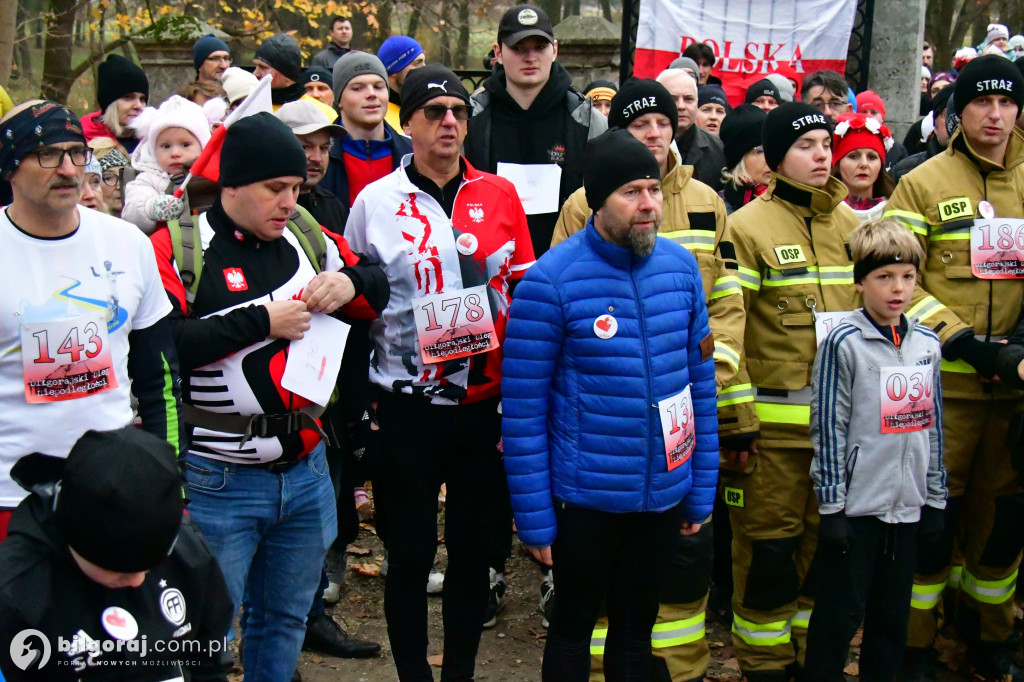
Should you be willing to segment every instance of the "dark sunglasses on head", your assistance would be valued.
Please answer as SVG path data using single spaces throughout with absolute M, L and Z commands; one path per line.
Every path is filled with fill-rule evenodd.
M 422 107 L 422 110 L 426 119 L 433 122 L 440 121 L 444 119 L 448 111 L 451 111 L 454 117 L 458 121 L 467 121 L 470 113 L 469 107 L 465 105 L 457 105 L 450 107 L 438 104 L 429 104 Z

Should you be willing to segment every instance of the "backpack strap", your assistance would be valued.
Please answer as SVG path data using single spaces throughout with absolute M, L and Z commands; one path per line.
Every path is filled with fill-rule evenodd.
M 166 222 L 170 235 L 173 256 L 182 282 L 188 293 L 194 297 L 198 288 L 203 266 L 203 251 L 199 231 L 196 227 L 196 218 L 189 213 L 184 213 L 178 218 Z
M 295 209 L 288 222 L 288 228 L 298 240 L 311 264 L 318 274 L 326 268 L 326 239 L 318 222 L 304 207 L 296 204 Z

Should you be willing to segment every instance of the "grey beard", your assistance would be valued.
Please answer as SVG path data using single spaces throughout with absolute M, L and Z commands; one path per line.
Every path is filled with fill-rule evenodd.
M 641 257 L 646 257 L 652 252 L 657 240 L 657 233 L 653 231 L 638 230 L 630 229 L 627 234 L 627 243 L 631 250 L 637 255 Z

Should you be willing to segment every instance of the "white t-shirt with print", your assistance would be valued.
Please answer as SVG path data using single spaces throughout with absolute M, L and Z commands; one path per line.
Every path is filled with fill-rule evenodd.
M 27 493 L 10 478 L 10 469 L 19 458 L 33 452 L 66 458 L 75 441 L 88 430 L 111 430 L 131 423 L 130 384 L 127 366 L 129 332 L 152 326 L 172 310 L 161 282 L 150 241 L 131 223 L 79 206 L 80 226 L 72 235 L 57 239 L 37 239 L 16 228 L 4 210 L 0 212 L 0 508 L 16 506 Z

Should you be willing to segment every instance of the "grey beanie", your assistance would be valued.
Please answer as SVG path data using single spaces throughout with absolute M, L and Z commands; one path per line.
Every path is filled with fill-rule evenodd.
M 388 75 L 384 65 L 378 57 L 365 52 L 357 51 L 350 51 L 336 61 L 333 68 L 333 81 L 334 103 L 336 108 L 343 90 L 352 79 L 358 76 L 368 74 L 379 75 L 387 83 Z
M 255 52 L 254 59 L 258 59 L 266 63 L 291 80 L 297 82 L 301 77 L 301 61 L 302 57 L 299 45 L 292 36 L 284 33 L 278 33 L 269 37 L 262 42 Z
M 688 69 L 699 75 L 699 68 L 696 62 L 692 59 L 688 57 L 678 57 L 671 62 L 667 68 L 672 69 Z

